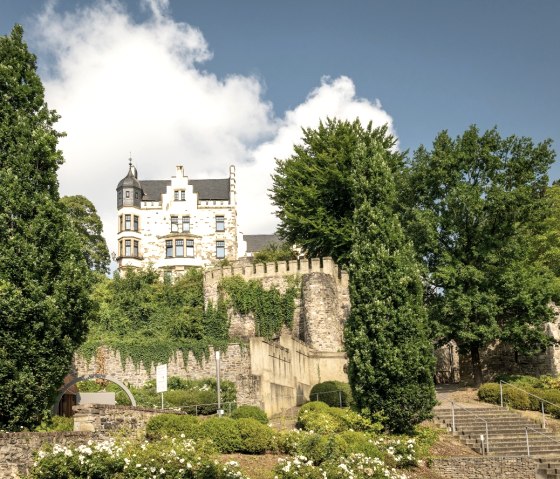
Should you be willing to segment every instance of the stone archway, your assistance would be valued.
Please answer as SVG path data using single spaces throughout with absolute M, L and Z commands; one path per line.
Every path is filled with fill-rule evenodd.
M 122 388 L 129 398 L 132 406 L 136 406 L 136 402 L 134 397 L 131 392 L 123 382 L 116 378 L 103 374 L 88 374 L 74 379 L 68 383 L 63 386 L 63 388 L 58 395 L 52 407 L 51 412 L 53 416 L 57 413 L 58 405 L 64 394 L 71 387 L 79 382 L 94 379 L 103 379 L 112 382 Z

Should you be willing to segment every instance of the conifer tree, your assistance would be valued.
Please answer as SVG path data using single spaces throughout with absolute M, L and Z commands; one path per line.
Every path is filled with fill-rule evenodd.
M 358 145 L 352 160 L 351 186 L 355 207 L 353 217 L 352 244 L 349 260 L 351 311 L 345 330 L 345 344 L 349 360 L 349 379 L 358 407 L 371 413 L 382 412 L 386 427 L 395 432 L 408 432 L 418 423 L 430 416 L 435 400 L 433 379 L 434 355 L 427 328 L 427 318 L 422 299 L 423 287 L 412 247 L 405 237 L 399 221 L 395 214 L 396 190 L 390 168 L 385 157 L 386 150 L 380 144 L 376 150 Z
M 56 145 L 60 134 L 53 127 L 59 116 L 46 105 L 41 81 L 36 71 L 36 59 L 23 41 L 23 28 L 16 25 L 9 36 L 0 36 L 0 410 L 0 429 L 17 430 L 39 423 L 44 412 L 49 409 L 65 375 L 69 372 L 73 353 L 84 337 L 87 321 L 92 309 L 88 293 L 91 276 L 77 237 L 69 222 L 59 198 L 57 170 L 63 159 Z

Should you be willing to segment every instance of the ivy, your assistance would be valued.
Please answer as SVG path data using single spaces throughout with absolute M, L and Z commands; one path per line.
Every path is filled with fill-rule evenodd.
M 285 292 L 281 293 L 275 286 L 265 290 L 261 281 L 257 280 L 246 281 L 243 277 L 234 276 L 222 279 L 218 286 L 221 299 L 227 295 L 227 305 L 240 315 L 252 315 L 255 322 L 255 331 L 257 336 L 262 336 L 269 339 L 279 334 L 283 326 L 291 328 L 296 305 L 295 300 L 300 294 L 300 281 L 298 277 L 292 276 L 287 278 L 288 284 Z

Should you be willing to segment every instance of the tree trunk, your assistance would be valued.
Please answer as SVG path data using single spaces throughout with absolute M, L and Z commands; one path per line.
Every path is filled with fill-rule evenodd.
M 482 370 L 482 365 L 480 360 L 479 347 L 476 345 L 471 345 L 471 358 L 474 380 L 475 386 L 479 386 L 483 383 Z

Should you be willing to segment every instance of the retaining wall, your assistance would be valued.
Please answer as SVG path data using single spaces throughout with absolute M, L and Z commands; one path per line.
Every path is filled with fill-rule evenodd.
M 531 479 L 536 477 L 536 471 L 539 460 L 528 457 L 453 457 L 455 458 L 434 459 L 430 468 L 444 479 L 480 479 L 484 478 L 493 479 Z

